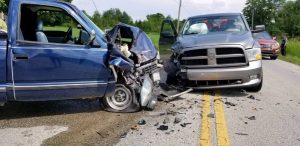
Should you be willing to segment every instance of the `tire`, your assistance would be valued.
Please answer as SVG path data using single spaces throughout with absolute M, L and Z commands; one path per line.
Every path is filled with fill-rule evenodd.
M 269 57 L 273 60 L 275 60 L 279 57 L 277 56 L 271 56 Z
M 260 84 L 253 87 L 250 87 L 246 89 L 247 91 L 254 92 L 259 92 L 262 88 L 263 83 L 263 79 L 262 79 Z
M 140 110 L 140 105 L 136 98 L 136 95 L 134 91 L 128 88 L 128 87 L 121 84 L 117 84 L 116 87 L 115 91 L 113 96 L 108 97 L 104 97 L 100 99 L 100 104 L 105 111 L 121 113 L 127 113 L 136 112 Z

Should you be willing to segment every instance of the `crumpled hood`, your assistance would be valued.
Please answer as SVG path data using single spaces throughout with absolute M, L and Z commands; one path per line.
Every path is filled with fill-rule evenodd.
M 255 41 L 252 36 L 251 32 L 245 32 L 243 33 L 217 33 L 219 34 L 214 33 L 203 35 L 187 35 L 178 37 L 177 42 L 177 44 L 179 44 L 181 48 L 188 48 L 200 46 L 222 45 L 227 45 L 225 44 L 232 45 L 241 45 L 245 47 L 246 48 L 251 48 L 253 45 Z

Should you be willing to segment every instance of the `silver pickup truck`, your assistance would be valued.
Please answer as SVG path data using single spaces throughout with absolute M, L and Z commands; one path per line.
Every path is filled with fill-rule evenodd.
M 223 13 L 221 14 L 215 14 L 196 16 L 188 18 L 185 23 L 179 34 L 177 33 L 171 20 L 165 20 L 162 25 L 160 36 L 160 49 L 171 49 L 172 53 L 168 67 L 165 69 L 168 74 L 167 84 L 177 84 L 185 87 L 197 89 L 235 88 L 243 88 L 252 91 L 260 91 L 262 87 L 263 77 L 261 48 L 259 44 L 253 39 L 251 31 L 243 15 L 239 13 Z

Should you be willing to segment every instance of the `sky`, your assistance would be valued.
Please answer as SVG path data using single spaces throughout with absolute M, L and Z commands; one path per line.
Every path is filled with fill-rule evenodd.
M 94 0 L 96 6 L 100 13 L 111 8 L 118 8 L 122 11 L 126 11 L 134 20 L 145 20 L 148 14 L 161 13 L 165 15 L 165 16 L 170 15 L 174 18 L 177 18 L 178 9 L 179 5 L 179 0 Z M 182 0 L 183 5 L 180 19 L 184 19 L 188 17 L 197 15 L 215 13 L 232 12 L 236 12 L 240 13 L 244 7 L 246 0 Z M 85 10 L 88 14 L 92 15 L 96 9 L 94 5 L 92 0 L 73 0 L 72 4 L 73 3 L 80 9 Z

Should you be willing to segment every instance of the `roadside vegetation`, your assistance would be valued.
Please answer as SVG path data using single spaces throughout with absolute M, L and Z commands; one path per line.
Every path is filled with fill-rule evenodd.
M 287 56 L 279 56 L 279 59 L 300 65 L 300 0 L 246 0 L 246 7 L 242 10 L 249 24 L 252 25 L 252 15 L 253 17 L 253 30 L 255 25 L 265 25 L 268 32 L 270 32 L 273 36 L 277 36 L 279 44 L 281 41 L 281 37 L 283 33 L 288 37 L 287 50 Z
M 279 56 L 279 59 L 292 63 L 299 65 L 300 65 L 300 38 L 293 38 L 288 41 L 287 50 L 287 55 L 285 56 Z

